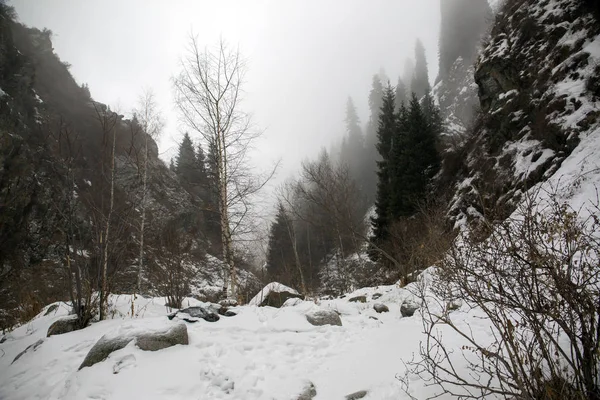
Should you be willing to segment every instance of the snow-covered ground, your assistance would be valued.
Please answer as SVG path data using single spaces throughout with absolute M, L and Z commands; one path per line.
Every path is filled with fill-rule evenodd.
M 407 398 L 397 377 L 405 372 L 404 360 L 410 360 L 423 338 L 421 316 L 401 318 L 400 303 L 411 294 L 394 286 L 382 286 L 375 288 L 362 289 L 344 298 L 319 302 L 302 302 L 295 306 L 278 309 L 269 307 L 241 306 L 233 309 L 239 315 L 211 323 L 203 321 L 188 325 L 189 345 L 180 345 L 154 352 L 141 351 L 132 343 L 123 349 L 112 353 L 107 360 L 88 368 L 77 370 L 89 350 L 102 335 L 122 331 L 153 329 L 182 322 L 169 321 L 163 298 L 137 299 L 134 307 L 136 316 L 131 318 L 131 296 L 114 297 L 115 319 L 97 323 L 83 330 L 45 338 L 49 325 L 69 311 L 64 304 L 47 316 L 40 315 L 9 334 L 7 340 L 0 345 L 0 399 L 280 399 L 295 399 L 310 380 L 318 391 L 315 399 L 343 399 L 345 395 L 362 390 L 368 390 L 367 399 L 398 399 Z M 343 326 L 313 326 L 306 321 L 305 314 L 316 309 L 333 309 L 340 312 Z M 409 390 L 420 398 L 432 393 L 432 388 L 424 389 L 422 383 L 415 379 Z M 45 340 L 36 350 L 26 353 L 13 363 L 13 359 L 26 348 L 40 339 Z M 375 303 L 387 304 L 391 312 L 378 314 L 372 309 Z M 366 295 L 367 303 L 348 302 L 353 295 Z M 184 306 L 203 304 L 193 299 L 185 299 Z M 383 294 L 376 301 L 371 298 L 376 293 Z M 456 316 L 467 316 L 466 312 L 456 311 Z M 120 370 L 114 373 L 118 361 Z

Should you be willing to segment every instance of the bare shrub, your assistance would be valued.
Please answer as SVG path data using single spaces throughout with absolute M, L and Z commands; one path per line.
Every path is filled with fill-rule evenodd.
M 461 235 L 452 247 L 426 290 L 422 290 L 426 339 L 420 350 L 421 360 L 409 363 L 409 370 L 441 389 L 442 393 L 452 394 L 462 398 L 483 398 L 494 395 L 516 399 L 600 399 L 600 269 L 598 263 L 600 252 L 600 211 L 598 203 L 576 210 L 559 201 L 557 194 L 537 193 L 527 197 L 514 215 L 504 222 L 493 226 L 488 240 L 475 241 L 467 234 Z M 488 334 L 483 336 L 481 326 L 452 320 L 445 304 L 449 298 L 462 298 L 474 314 L 489 322 Z M 444 336 L 458 336 L 465 344 L 460 348 L 445 341 Z

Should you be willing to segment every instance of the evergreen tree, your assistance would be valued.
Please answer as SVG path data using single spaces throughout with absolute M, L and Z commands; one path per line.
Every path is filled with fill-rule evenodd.
M 378 75 L 374 75 L 368 101 L 370 112 L 370 117 L 367 125 L 367 129 L 365 137 L 365 162 L 364 173 L 366 177 L 364 184 L 364 192 L 367 198 L 368 203 L 372 203 L 376 195 L 376 187 L 377 177 L 376 173 L 377 167 L 376 162 L 379 158 L 377 153 L 376 146 L 378 141 L 377 136 L 377 128 L 383 100 L 383 85 Z
M 270 228 L 266 266 L 269 281 L 276 281 L 290 286 L 294 286 L 298 287 L 298 281 L 297 277 L 294 252 L 291 231 L 292 227 L 287 214 L 281 202 L 278 206 L 276 218 Z
M 341 161 L 348 167 L 351 177 L 357 184 L 359 188 L 364 190 L 365 186 L 369 184 L 368 180 L 370 176 L 367 171 L 367 155 L 365 151 L 365 142 L 360 123 L 352 98 L 348 98 L 346 106 L 346 116 L 345 120 L 346 128 L 346 135 L 342 141 L 341 156 Z
M 428 70 L 425 52 L 425 48 L 420 40 L 417 40 L 415 47 L 415 69 L 411 85 L 411 92 L 415 93 L 419 99 L 428 91 L 430 87 L 429 83 Z
M 169 169 L 170 171 L 174 172 L 176 171 L 175 162 L 174 164 L 174 160 L 172 157 L 170 160 Z
M 428 90 L 422 100 L 421 107 L 433 136 L 437 139 L 442 134 L 443 130 L 443 119 L 439 108 L 436 104 L 430 90 Z
M 414 92 L 408 110 L 401 108 L 398 120 L 398 125 L 393 145 L 391 161 L 392 179 L 390 183 L 389 218 L 395 218 L 414 215 L 420 202 L 426 199 L 428 186 L 435 175 L 439 170 L 440 161 L 436 146 L 436 136 Z
M 375 205 L 376 217 L 371 219 L 372 225 L 374 229 L 374 240 L 384 240 L 387 236 L 388 225 L 390 221 L 388 215 L 390 196 L 390 154 L 392 147 L 392 142 L 397 126 L 397 116 L 395 112 L 395 93 L 389 83 L 384 92 L 382 105 L 378 123 L 377 135 L 378 141 L 376 148 L 381 158 L 377 163 L 377 175 L 378 179 L 377 188 L 377 195 Z
M 176 161 L 176 172 L 181 181 L 185 184 L 189 184 L 193 182 L 193 177 L 196 166 L 196 156 L 193 143 L 188 133 L 186 132 L 180 145 L 178 155 Z
M 406 85 L 403 80 L 399 76 L 398 81 L 398 82 L 395 89 L 396 90 L 395 94 L 396 108 L 398 112 L 402 104 L 407 102 L 408 98 L 408 91 Z

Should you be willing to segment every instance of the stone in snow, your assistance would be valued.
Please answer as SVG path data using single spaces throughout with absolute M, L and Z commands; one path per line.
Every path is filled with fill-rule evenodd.
M 308 382 L 299 395 L 293 400 L 312 400 L 317 394 L 316 388 L 312 382 Z
M 307 321 L 313 325 L 318 326 L 329 325 L 333 325 L 342 326 L 342 322 L 339 315 L 335 311 L 331 310 L 319 310 L 306 314 Z
M 380 298 L 383 295 L 380 293 L 374 293 L 372 296 L 372 300 L 376 300 Z
M 15 357 L 11 364 L 11 365 L 17 361 L 19 359 L 25 354 L 29 352 L 33 352 L 36 351 L 39 346 L 41 346 L 45 339 L 41 339 L 36 342 L 30 345 L 24 350 Z
M 272 282 L 263 288 L 254 298 L 250 300 L 249 305 L 260 306 L 269 306 L 279 308 L 290 298 L 304 298 L 295 290 L 278 282 Z
M 359 296 L 353 297 L 348 300 L 350 302 L 357 302 L 366 303 L 366 296 L 362 295 L 364 296 Z
M 49 328 L 47 332 L 47 337 L 63 334 L 78 330 L 80 329 L 79 323 L 77 315 L 69 315 L 69 316 L 59 319 L 52 324 Z
M 220 319 L 216 312 L 212 308 L 208 309 L 198 306 L 190 307 L 176 312 L 167 316 L 171 320 L 175 317 L 183 320 L 187 322 L 193 323 L 203 319 L 208 322 L 215 322 Z
M 405 300 L 402 304 L 400 310 L 403 317 L 410 317 L 414 315 L 415 311 L 419 309 L 420 307 L 417 303 L 412 300 Z
M 373 307 L 376 312 L 378 313 L 389 312 L 389 308 L 384 304 L 380 303 L 376 303 Z
M 356 400 L 364 398 L 367 395 L 367 391 L 363 390 L 347 395 L 345 398 L 347 400 Z
M 132 341 L 142 350 L 147 351 L 155 351 L 173 346 L 179 344 L 186 345 L 189 343 L 186 324 L 178 324 L 166 330 L 128 335 L 112 337 L 106 335 L 100 338 L 87 354 L 79 369 L 92 366 L 97 363 L 104 361 L 112 353 L 125 347 Z

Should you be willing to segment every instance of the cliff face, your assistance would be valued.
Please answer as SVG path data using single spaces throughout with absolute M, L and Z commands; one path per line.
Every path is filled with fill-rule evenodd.
M 53 51 L 50 32 L 26 27 L 14 22 L 10 8 L 0 4 L 0 328 L 5 327 L 51 301 L 69 300 L 73 267 L 85 271 L 90 286 L 97 287 L 102 257 L 102 243 L 106 221 L 110 218 L 111 230 L 108 262 L 112 291 L 117 292 L 132 292 L 135 287 L 139 250 L 142 156 L 146 135 L 135 121 L 131 121 L 92 99 L 86 85 L 80 86 L 72 77 L 68 68 Z M 148 184 L 145 238 L 146 246 L 144 288 L 148 293 L 165 295 L 176 271 L 183 271 L 193 287 L 184 286 L 185 293 L 210 294 L 223 285 L 222 268 L 217 259 L 207 254 L 213 247 L 205 233 L 206 210 L 199 198 L 186 189 L 158 157 L 157 144 L 149 137 Z M 113 134 L 116 138 L 114 211 L 109 213 L 111 151 Z M 241 272 L 241 284 L 257 281 L 250 273 Z
M 576 148 L 582 136 L 592 132 L 598 125 L 600 113 L 600 92 L 597 87 L 600 76 L 600 25 L 593 12 L 582 0 L 508 0 L 496 17 L 489 40 L 485 44 L 475 67 L 475 74 L 481 111 L 478 115 L 458 158 L 464 160 L 451 168 L 461 177 L 456 185 L 450 213 L 456 223 L 483 217 L 502 220 L 512 211 L 524 192 L 539 182 L 546 180 L 554 174 L 568 155 Z
M 478 106 L 477 87 L 474 78 L 474 70 L 473 66 L 480 48 L 480 43 L 487 30 L 490 23 L 492 13 L 487 0 L 440 0 L 441 24 L 439 46 L 439 73 L 433 89 L 433 93 L 439 104 L 441 112 L 446 122 L 444 133 L 451 138 L 465 134 Z

